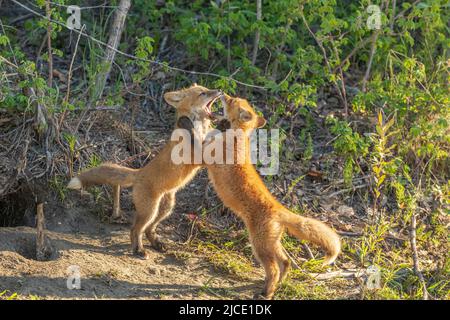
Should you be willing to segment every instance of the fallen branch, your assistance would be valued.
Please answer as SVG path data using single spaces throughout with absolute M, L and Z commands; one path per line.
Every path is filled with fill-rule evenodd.
M 283 246 L 283 250 L 284 252 L 287 256 L 291 262 L 292 268 L 293 269 L 300 269 L 299 265 L 297 263 L 285 248 Z
M 332 198 L 336 196 L 350 191 L 354 191 L 358 189 L 364 188 L 368 186 L 368 184 L 364 184 L 356 186 L 355 186 L 351 188 L 346 189 L 342 189 L 331 194 L 326 197 L 328 198 Z
M 341 231 L 337 231 L 338 235 L 342 237 L 363 237 L 364 235 L 363 233 L 353 232 Z M 386 235 L 386 239 L 389 239 L 399 241 L 401 242 L 408 241 L 408 239 L 399 237 L 399 236 L 390 235 Z
M 303 246 L 303 247 L 307 253 L 310 259 L 315 259 L 315 257 L 312 252 L 308 245 L 305 243 L 301 245 Z
M 346 278 L 358 278 L 363 276 L 364 275 L 364 271 L 357 270 L 355 271 L 346 271 L 341 270 L 332 272 L 324 273 L 309 273 L 307 274 L 317 280 L 326 280 L 339 277 Z

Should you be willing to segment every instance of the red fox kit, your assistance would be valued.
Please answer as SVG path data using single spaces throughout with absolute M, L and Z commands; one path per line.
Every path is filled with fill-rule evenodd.
M 172 149 L 177 143 L 171 140 L 151 162 L 141 169 L 133 169 L 113 164 L 104 164 L 98 167 L 86 170 L 69 182 L 68 188 L 78 189 L 92 185 L 107 184 L 114 186 L 114 215 L 119 216 L 119 206 L 120 186 L 133 186 L 133 201 L 136 209 L 136 213 L 131 231 L 131 240 L 133 253 L 145 259 L 149 256 L 143 246 L 142 238 L 144 232 L 154 248 L 163 251 L 165 247 L 155 232 L 159 223 L 169 215 L 175 203 L 175 193 L 192 179 L 201 166 L 197 164 L 174 164 L 171 159 Z M 190 129 L 192 138 L 195 129 L 192 122 L 201 123 L 203 133 L 210 127 L 211 106 L 222 93 L 217 90 L 211 90 L 195 84 L 189 88 L 164 94 L 165 101 L 176 109 L 176 128 Z
M 289 267 L 289 260 L 282 247 L 280 240 L 285 228 L 291 234 L 299 239 L 309 241 L 322 247 L 327 253 L 324 264 L 330 264 L 335 260 L 340 251 L 340 240 L 337 234 L 325 224 L 317 220 L 300 216 L 291 212 L 275 199 L 265 185 L 251 162 L 250 153 L 250 143 L 248 135 L 253 129 L 263 127 L 266 122 L 262 117 L 258 116 L 246 100 L 237 98 L 232 98 L 224 95 L 221 100 L 225 107 L 226 127 L 232 129 L 241 129 L 244 133 L 244 143 L 239 147 L 235 140 L 231 144 L 231 148 L 225 143 L 226 138 L 224 132 L 222 135 L 224 143 L 223 149 L 227 152 L 234 148 L 233 154 L 238 154 L 237 148 L 245 148 L 242 153 L 244 158 L 241 164 L 213 164 L 207 165 L 208 173 L 217 193 L 225 205 L 237 214 L 244 222 L 248 230 L 254 254 L 264 267 L 266 275 L 265 284 L 262 296 L 268 299 L 272 299 L 277 284 L 285 278 Z

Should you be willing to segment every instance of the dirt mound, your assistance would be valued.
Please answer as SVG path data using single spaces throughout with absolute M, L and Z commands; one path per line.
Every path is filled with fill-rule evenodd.
M 212 292 L 217 289 L 233 292 L 241 298 L 250 297 L 255 287 L 255 283 L 245 283 L 213 272 L 208 265 L 200 259 L 193 259 L 182 262 L 170 254 L 163 254 L 153 251 L 149 260 L 140 260 L 130 254 L 128 230 L 127 226 L 97 226 L 105 232 L 93 233 L 88 232 L 70 233 L 49 231 L 48 236 L 59 256 L 55 260 L 42 262 L 34 260 L 32 252 L 35 241 L 35 229 L 27 227 L 0 228 L 0 287 L 0 291 L 7 290 L 25 298 L 35 297 L 49 299 L 130 299 L 205 299 L 218 298 Z M 67 285 L 68 278 L 71 274 L 71 266 L 79 267 L 81 278 L 81 290 L 68 290 Z M 179 249 L 176 244 L 172 244 L 173 253 Z M 211 289 L 205 290 L 206 286 Z

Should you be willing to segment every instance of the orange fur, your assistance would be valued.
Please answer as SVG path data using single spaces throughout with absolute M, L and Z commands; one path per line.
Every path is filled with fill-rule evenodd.
M 175 203 L 175 193 L 194 177 L 200 166 L 195 164 L 174 164 L 171 159 L 172 148 L 179 142 L 170 141 L 150 163 L 141 169 L 132 169 L 114 164 L 104 164 L 100 166 L 83 172 L 69 183 L 69 187 L 76 189 L 92 185 L 107 184 L 114 186 L 114 201 L 113 216 L 119 216 L 119 206 L 120 186 L 133 186 L 133 201 L 136 208 L 136 213 L 131 232 L 131 240 L 133 252 L 140 257 L 147 258 L 148 255 L 143 246 L 142 239 L 144 232 L 155 249 L 164 250 L 163 244 L 156 233 L 156 228 L 159 223 L 170 214 Z M 177 111 L 177 120 L 182 116 L 187 116 L 193 121 L 200 121 L 205 132 L 211 124 L 205 107 L 217 98 L 221 93 L 216 90 L 210 90 L 202 86 L 194 85 L 187 89 L 166 93 L 164 97 L 167 103 L 175 107 Z
M 281 245 L 280 239 L 285 229 L 291 234 L 299 239 L 309 241 L 322 247 L 327 253 L 325 263 L 332 263 L 336 258 L 340 250 L 340 241 L 338 235 L 330 228 L 323 223 L 317 220 L 300 216 L 291 212 L 275 199 L 265 185 L 250 160 L 250 143 L 247 135 L 243 144 L 245 160 L 243 164 L 217 164 L 207 165 L 209 176 L 217 193 L 225 205 L 237 214 L 244 222 L 248 230 L 254 254 L 264 267 L 266 274 L 266 280 L 263 293 L 263 297 L 271 299 L 278 283 L 283 280 L 287 273 L 289 265 L 289 260 Z M 242 129 L 246 134 L 256 128 L 264 126 L 265 120 L 257 115 L 246 100 L 225 96 L 221 99 L 225 105 L 226 117 L 230 123 L 231 129 Z M 236 155 L 238 143 L 234 142 L 232 146 Z M 224 149 L 226 151 L 226 141 L 224 133 Z

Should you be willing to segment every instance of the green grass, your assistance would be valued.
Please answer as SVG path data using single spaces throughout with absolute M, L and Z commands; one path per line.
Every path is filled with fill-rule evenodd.
M 337 295 L 337 291 L 329 284 L 316 281 L 309 280 L 304 280 L 300 281 L 291 279 L 287 279 L 284 283 L 282 283 L 276 292 L 274 298 L 284 300 L 325 300 L 336 299 L 340 296 Z M 331 283 L 338 281 L 336 280 Z
M 253 268 L 251 261 L 246 257 L 236 251 L 225 248 L 221 248 L 211 243 L 207 243 L 199 242 L 196 248 L 196 251 L 204 255 L 208 261 L 212 264 L 215 269 L 224 272 L 228 273 L 237 277 L 241 279 L 248 279 L 251 272 L 252 272 Z
M 12 293 L 8 290 L 3 290 L 5 291 L 0 292 L 0 300 L 39 300 L 41 299 L 39 296 L 30 294 L 28 295 L 20 295 L 16 292 Z
M 299 269 L 291 269 L 285 282 L 281 284 L 275 295 L 275 299 L 357 299 L 380 300 L 405 299 L 420 299 L 423 293 L 418 277 L 413 271 L 411 265 L 411 251 L 408 240 L 395 245 L 387 236 L 393 222 L 385 222 L 375 227 L 367 227 L 364 231 L 364 235 L 359 238 L 343 238 L 342 252 L 339 257 L 337 267 L 322 266 L 322 259 L 311 259 L 304 261 L 305 254 L 300 241 L 288 236 L 283 237 L 283 246 L 297 262 Z M 263 278 L 263 269 L 253 266 L 251 251 L 249 251 L 247 240 L 240 237 L 233 239 L 227 238 L 220 241 L 221 233 L 214 230 L 207 232 L 202 229 L 202 234 L 207 236 L 204 240 L 196 239 L 192 245 L 195 253 L 204 256 L 215 269 L 244 280 Z M 428 272 L 430 266 L 422 268 L 427 285 L 427 289 L 433 298 L 440 299 L 449 299 L 450 293 L 448 258 L 446 266 Z M 367 276 L 345 278 L 337 276 L 326 280 L 318 280 L 315 275 L 339 270 L 344 265 L 364 271 L 371 265 L 375 265 L 380 269 L 381 275 L 380 288 L 369 289 L 366 284 Z M 215 288 L 208 283 L 200 292 L 214 294 L 223 297 L 231 295 L 222 289 Z M 316 257 L 320 257 L 324 254 L 314 247 L 310 247 Z
M 239 293 L 231 289 L 225 288 L 215 288 L 213 282 L 215 278 L 210 278 L 209 280 L 205 282 L 199 290 L 198 292 L 200 296 L 205 295 L 211 295 L 215 296 L 219 298 L 239 298 Z

